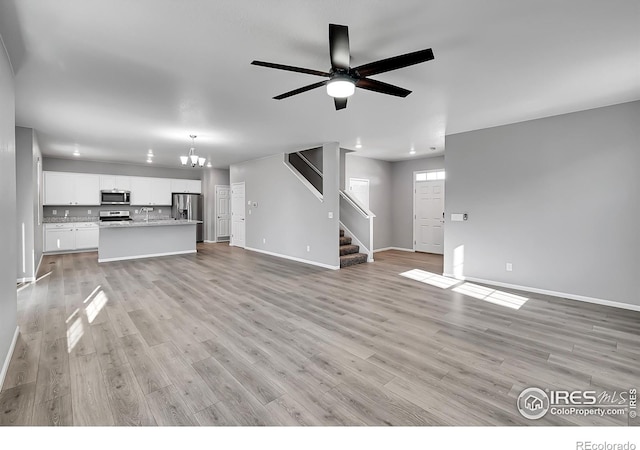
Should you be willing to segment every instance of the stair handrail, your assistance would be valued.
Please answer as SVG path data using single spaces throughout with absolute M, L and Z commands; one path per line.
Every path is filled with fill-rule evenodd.
M 351 198 L 351 197 L 345 190 L 340 190 L 340 195 L 349 203 L 364 217 L 368 219 L 376 217 L 374 213 L 358 203 L 356 199 Z
M 295 152 L 307 165 L 321 177 L 323 177 L 323 173 L 307 158 L 301 153 L 303 152 L 297 151 L 299 152 Z
M 347 192 L 343 190 L 339 190 L 340 196 L 352 207 L 364 218 L 368 221 L 369 228 L 368 232 L 369 236 L 368 242 L 364 246 L 368 254 L 368 262 L 373 262 L 373 219 L 377 216 L 368 209 L 361 205 L 357 200 L 352 198 Z M 359 238 L 352 233 L 351 233 L 354 237 Z M 363 241 L 359 239 L 361 242 Z

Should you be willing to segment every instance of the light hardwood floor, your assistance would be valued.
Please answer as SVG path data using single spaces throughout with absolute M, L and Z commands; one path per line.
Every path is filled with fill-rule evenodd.
M 622 390 L 640 385 L 640 313 L 525 293 L 527 302 L 516 310 L 398 275 L 413 268 L 441 274 L 443 262 L 439 256 L 391 251 L 376 254 L 376 262 L 331 271 L 218 244 L 200 244 L 196 255 L 99 264 L 95 253 L 45 256 L 40 272 L 47 275 L 18 293 L 20 335 L 0 398 L 0 425 L 485 425 L 627 425 L 627 417 L 546 417 L 535 422 L 522 418 L 516 409 L 516 398 L 525 387 Z

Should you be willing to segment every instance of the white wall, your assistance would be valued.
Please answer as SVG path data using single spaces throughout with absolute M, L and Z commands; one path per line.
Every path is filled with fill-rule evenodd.
M 346 158 L 345 182 L 348 190 L 349 178 L 361 178 L 369 180 L 370 209 L 376 216 L 374 219 L 374 250 L 392 246 L 391 185 L 392 162 L 358 156 L 353 153 L 347 153 Z
M 0 223 L 0 238 L 1 242 L 0 261 L 0 378 L 10 348 L 17 325 L 16 264 L 17 255 L 16 210 L 16 177 L 15 170 L 16 166 L 15 141 L 15 92 L 12 68 L 0 36 L 0 187 L 0 209 L 2 216 Z
M 640 219 L 640 101 L 454 135 L 446 136 L 446 194 L 445 273 L 454 274 L 454 265 L 462 264 L 464 276 L 580 296 L 640 306 L 640 240 L 638 230 Z M 468 222 L 449 222 L 450 213 L 465 212 L 469 214 Z M 463 247 L 463 260 L 454 258 L 454 251 Z M 513 263 L 513 272 L 505 272 L 505 262 Z
M 230 169 L 230 183 L 245 182 L 246 200 L 259 203 L 257 208 L 246 207 L 246 248 L 252 248 L 335 267 L 339 266 L 338 244 L 339 230 L 338 222 L 339 210 L 338 204 L 339 168 L 339 148 L 337 143 L 323 144 L 323 185 L 324 201 L 319 201 L 284 164 L 284 155 L 282 154 L 232 165 Z M 333 212 L 333 219 L 328 218 L 328 212 Z M 311 251 L 305 251 L 308 244 Z

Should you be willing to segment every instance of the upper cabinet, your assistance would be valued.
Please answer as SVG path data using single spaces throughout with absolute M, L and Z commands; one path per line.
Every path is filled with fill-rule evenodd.
M 100 190 L 118 190 L 131 191 L 131 205 L 151 206 L 155 205 L 163 206 L 172 204 L 172 193 L 191 193 L 202 194 L 201 180 L 194 180 L 107 175 L 44 171 L 44 205 L 100 205 Z
M 100 190 L 112 190 L 131 191 L 131 176 L 101 175 L 100 176 Z
M 165 205 L 171 205 L 172 200 L 171 195 L 171 180 L 162 178 L 135 177 L 131 177 L 131 205 L 156 205 L 160 206 Z
M 44 172 L 44 205 L 100 205 L 100 180 L 99 175 L 79 173 L 55 172 Z
M 171 191 L 174 193 L 193 193 L 200 194 L 202 191 L 201 184 L 201 180 L 173 179 L 171 179 Z

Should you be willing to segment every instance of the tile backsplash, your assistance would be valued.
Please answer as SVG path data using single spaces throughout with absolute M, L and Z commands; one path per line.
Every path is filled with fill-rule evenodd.
M 99 212 L 105 210 L 126 210 L 130 211 L 131 216 L 134 220 L 147 218 L 145 212 L 140 213 L 141 206 L 112 206 L 43 206 L 43 218 L 56 219 L 65 218 L 65 212 L 68 211 L 67 217 L 79 217 L 86 220 L 94 217 L 97 222 L 99 216 Z M 149 211 L 149 218 L 158 219 L 171 218 L 171 206 L 154 206 L 153 211 Z M 52 214 L 55 209 L 57 214 Z M 136 215 L 136 209 L 138 212 Z

